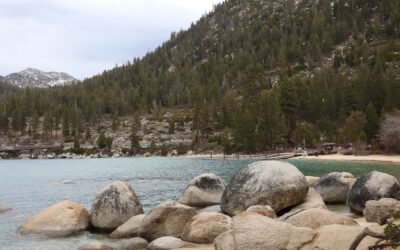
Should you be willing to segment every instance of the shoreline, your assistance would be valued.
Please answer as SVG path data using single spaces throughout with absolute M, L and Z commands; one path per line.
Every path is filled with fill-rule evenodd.
M 332 155 L 309 156 L 303 156 L 292 159 L 313 160 L 321 160 L 342 161 L 346 161 L 365 162 L 373 162 L 390 163 L 399 164 L 400 162 L 400 155 L 367 155 L 363 156 L 351 155 L 332 154 Z

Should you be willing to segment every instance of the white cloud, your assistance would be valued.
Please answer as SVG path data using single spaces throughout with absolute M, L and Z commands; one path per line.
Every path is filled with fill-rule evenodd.
M 116 63 L 120 64 L 135 57 L 142 56 L 148 51 L 152 50 L 164 41 L 168 39 L 171 32 L 187 28 L 203 14 L 211 10 L 213 5 L 223 0 L 71 0 L 67 1 L 57 0 L 1 0 L 0 5 L 0 32 L 3 36 L 0 40 L 0 75 L 4 75 L 21 70 L 28 67 L 34 67 L 44 70 L 64 71 L 82 79 L 101 72 L 105 69 L 113 67 Z

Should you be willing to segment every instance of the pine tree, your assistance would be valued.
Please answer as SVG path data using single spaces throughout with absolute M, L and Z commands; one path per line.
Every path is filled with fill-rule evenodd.
M 378 133 L 379 129 L 379 125 L 380 123 L 378 115 L 374 106 L 371 102 L 370 102 L 367 107 L 365 112 L 365 116 L 366 120 L 365 127 L 364 129 L 366 134 L 367 140 L 369 142 L 371 142 Z

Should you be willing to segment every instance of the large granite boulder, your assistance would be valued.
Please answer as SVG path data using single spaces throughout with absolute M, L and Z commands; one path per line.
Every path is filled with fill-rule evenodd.
M 164 236 L 171 236 L 179 238 L 181 237 L 185 226 L 198 212 L 194 208 L 172 201 L 168 201 L 159 205 L 153 209 L 144 217 L 140 227 L 140 236 L 145 238 L 151 241 Z
M 246 166 L 236 173 L 224 191 L 221 201 L 221 207 L 223 212 L 232 216 L 239 214 L 244 211 L 249 207 L 255 205 L 270 205 L 277 213 L 286 208 L 301 203 L 306 197 L 309 187 L 305 177 L 296 167 L 289 163 L 276 161 L 260 161 Z
M 41 234 L 51 238 L 60 237 L 65 237 L 73 235 L 78 233 L 87 229 L 89 225 L 89 215 L 86 209 L 82 206 L 77 204 L 70 201 L 63 201 L 47 208 L 43 210 L 34 216 L 29 219 L 18 229 L 18 233 L 23 235 L 28 234 Z
M 350 174 L 346 172 L 342 173 L 337 172 L 333 172 L 321 177 L 315 185 L 315 190 L 320 193 L 325 203 L 332 204 L 337 204 L 346 203 L 348 196 L 349 191 L 351 187 L 355 180 L 355 178 Z
M 302 227 L 296 227 L 290 224 L 277 221 L 262 215 L 255 213 L 248 213 L 246 212 L 233 217 L 233 229 L 216 238 L 214 245 L 215 249 L 222 250 L 230 250 L 234 249 L 239 250 L 246 250 L 250 249 L 255 250 L 263 250 L 267 249 L 272 250 L 284 249 L 291 250 L 298 249 L 308 243 L 311 242 L 315 234 L 313 229 Z
M 145 216 L 145 214 L 142 214 L 134 216 L 122 225 L 115 229 L 109 236 L 109 237 L 113 239 L 124 238 L 128 238 L 135 237 L 139 236 L 139 232 L 141 224 Z
M 320 227 L 315 229 L 316 235 L 313 240 L 313 241 L 302 247 L 301 250 L 331 250 L 348 249 L 356 237 L 363 231 L 365 227 L 359 226 L 351 226 L 332 224 L 334 225 L 329 225 Z M 364 250 L 370 249 L 367 247 L 374 245 L 377 240 L 378 239 L 367 236 L 362 240 L 357 249 Z M 372 226 L 374 227 L 370 227 L 371 230 L 378 233 L 382 233 L 382 227 Z
M 190 206 L 197 207 L 205 207 L 213 205 L 220 204 L 222 194 L 225 188 L 225 185 L 222 179 L 214 174 L 208 173 L 207 174 L 203 174 L 194 178 L 189 184 L 184 191 L 181 199 L 180 203 Z
M 189 242 L 204 244 L 211 243 L 213 242 L 215 238 L 226 231 L 230 230 L 232 225 L 232 220 L 229 216 L 218 213 L 212 212 L 204 212 L 198 214 L 191 219 L 185 227 L 182 235 L 182 239 Z
M 359 177 L 354 184 L 351 189 L 349 193 L 348 200 L 348 204 L 352 211 L 358 214 L 362 214 L 365 207 L 365 203 L 370 200 L 378 200 L 382 198 L 394 198 L 399 195 L 400 190 L 400 186 L 399 182 L 395 177 L 388 174 L 375 171 L 366 174 Z
M 379 223 L 383 220 L 387 219 L 395 213 L 400 213 L 400 200 L 398 200 L 390 198 L 383 198 L 378 201 L 372 200 L 366 202 L 364 211 L 363 211 L 366 221 Z
M 131 187 L 125 182 L 118 181 L 108 185 L 97 195 L 90 212 L 90 221 L 92 226 L 96 229 L 100 231 L 110 232 L 111 231 L 123 224 L 132 217 L 139 214 L 143 214 L 143 208 L 137 196 Z
M 305 210 L 294 214 L 283 221 L 289 223 L 295 226 L 302 227 L 306 227 L 315 229 L 321 226 L 334 224 L 349 225 L 359 225 L 355 221 L 346 216 L 330 211 L 326 209 L 316 208 Z

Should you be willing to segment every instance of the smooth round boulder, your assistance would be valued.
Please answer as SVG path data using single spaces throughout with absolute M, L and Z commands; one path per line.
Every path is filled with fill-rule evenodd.
M 223 194 L 221 201 L 221 208 L 224 213 L 233 216 L 239 214 L 244 211 L 249 207 L 255 205 L 269 205 L 278 213 L 284 209 L 301 203 L 306 197 L 309 187 L 305 177 L 296 167 L 289 163 L 276 161 L 260 161 L 249 165 L 238 171 L 227 186 Z
M 388 218 L 396 213 L 400 213 L 400 200 L 398 200 L 391 198 L 383 198 L 378 201 L 372 200 L 366 202 L 364 211 L 363 212 L 366 221 L 379 223 L 384 222 L 385 218 L 387 220 Z
M 89 225 L 89 215 L 86 209 L 82 206 L 70 201 L 63 201 L 47 208 L 43 210 L 34 216 L 29 219 L 18 229 L 18 233 L 23 235 L 28 234 L 41 234 L 51 238 L 64 237 L 70 236 L 78 233 L 87 229 Z
M 349 225 L 359 225 L 355 221 L 346 216 L 330 211 L 326 209 L 316 208 L 305 210 L 292 215 L 283 221 L 284 222 L 289 223 L 295 226 L 302 227 L 306 227 L 315 229 L 321 226 L 334 224 Z
M 131 187 L 125 182 L 118 181 L 108 185 L 97 195 L 90 212 L 90 221 L 92 226 L 99 231 L 109 232 L 123 224 L 132 217 L 139 214 L 143 214 L 143 208 L 137 196 Z
M 232 219 L 228 216 L 223 214 L 212 212 L 204 212 L 198 214 L 191 219 L 187 224 L 184 229 L 182 235 L 182 239 L 186 241 L 195 243 L 204 244 L 212 243 L 216 237 L 225 232 L 231 229 L 232 223 Z
M 183 247 L 185 244 L 185 242 L 178 238 L 169 236 L 165 236 L 167 237 L 162 237 L 155 240 L 150 243 L 147 248 L 149 250 L 164 250 L 175 249 Z
M 159 205 L 153 209 L 144 217 L 139 230 L 140 232 L 140 236 L 150 241 L 154 240 L 161 237 L 167 236 L 171 236 L 179 238 L 182 236 L 182 233 L 186 225 L 198 212 L 193 208 L 179 203 L 174 201 L 168 201 Z
M 139 236 L 139 232 L 141 224 L 145 216 L 145 214 L 142 214 L 134 216 L 122 225 L 115 229 L 115 230 L 108 236 L 113 239 L 124 238 L 136 237 Z
M 144 239 L 139 237 L 135 237 L 135 238 L 128 239 L 121 242 L 120 245 L 120 249 L 125 250 L 139 250 L 146 249 L 148 245 L 149 244 L 147 240 Z
M 366 202 L 370 200 L 378 200 L 382 198 L 396 198 L 400 193 L 400 185 L 398 180 L 394 176 L 384 173 L 376 171 L 371 172 L 363 175 L 358 178 L 350 190 L 348 198 L 348 204 L 353 212 L 362 215 L 365 207 Z
M 337 172 L 332 172 L 320 178 L 315 185 L 315 190 L 320 193 L 325 203 L 330 204 L 342 204 L 346 203 L 351 186 L 354 182 L 354 177 L 350 173 L 344 172 L 343 173 Z
M 277 216 L 276 213 L 270 206 L 256 205 L 257 206 L 252 206 L 247 209 L 246 212 L 255 213 L 262 214 L 260 215 L 266 216 L 273 219 L 278 217 Z
M 205 207 L 220 204 L 221 198 L 225 188 L 225 185 L 222 179 L 214 174 L 210 173 L 206 173 L 196 177 L 191 181 L 184 191 L 181 199 L 180 203 L 190 206 L 197 207 Z

